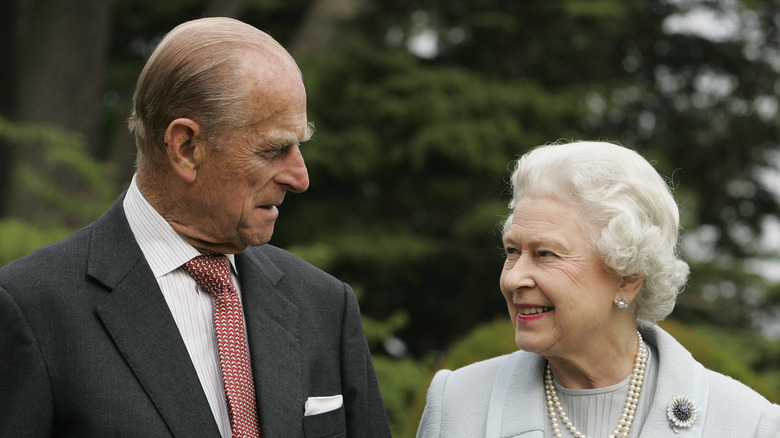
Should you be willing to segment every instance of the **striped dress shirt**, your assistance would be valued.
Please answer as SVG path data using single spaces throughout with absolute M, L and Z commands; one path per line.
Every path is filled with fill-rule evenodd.
M 139 190 L 134 176 L 123 202 L 125 213 L 131 229 L 158 283 L 185 344 L 221 434 L 223 438 L 230 438 L 232 434 L 220 364 L 218 347 L 214 323 L 214 310 L 213 299 L 209 293 L 202 289 L 183 267 L 186 262 L 200 254 L 198 250 L 184 240 L 148 202 Z M 231 264 L 232 281 L 241 296 L 233 254 L 228 254 Z

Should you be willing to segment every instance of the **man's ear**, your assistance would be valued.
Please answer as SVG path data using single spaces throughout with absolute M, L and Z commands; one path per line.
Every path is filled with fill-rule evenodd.
M 625 297 L 628 302 L 631 303 L 640 291 L 642 286 L 644 282 L 644 276 L 637 274 L 625 277 L 623 277 L 620 285 L 619 286 L 618 293 L 617 297 Z
M 201 133 L 201 129 L 198 123 L 188 118 L 180 118 L 172 121 L 169 125 L 164 136 L 167 154 L 172 169 L 177 174 L 185 181 L 190 183 L 195 181 L 198 170 L 203 160 L 205 151 L 204 147 L 208 146 L 203 140 Z

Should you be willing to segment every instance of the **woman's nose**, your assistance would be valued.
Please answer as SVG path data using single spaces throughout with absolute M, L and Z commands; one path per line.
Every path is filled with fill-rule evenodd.
M 530 262 L 526 256 L 522 255 L 511 265 L 502 270 L 501 279 L 501 287 L 506 291 L 510 291 L 526 289 L 535 287 L 535 280 L 532 267 Z

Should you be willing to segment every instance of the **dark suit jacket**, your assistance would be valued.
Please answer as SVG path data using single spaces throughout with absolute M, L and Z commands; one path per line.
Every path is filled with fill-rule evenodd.
M 36 251 L 0 270 L 0 437 L 72 436 L 77 437 L 219 437 L 218 429 L 185 346 L 158 285 L 126 221 L 120 198 L 115 206 L 93 224 L 62 241 Z M 265 438 L 312 437 L 390 437 L 388 422 L 363 332 L 357 301 L 349 286 L 289 253 L 269 245 L 248 249 L 235 257 L 240 279 L 262 431 Z M 343 394 L 344 406 L 336 411 L 304 417 L 304 403 L 308 397 Z

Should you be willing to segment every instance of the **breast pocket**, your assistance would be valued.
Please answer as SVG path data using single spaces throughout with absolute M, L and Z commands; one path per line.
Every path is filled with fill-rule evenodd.
M 346 437 L 346 426 L 344 408 L 340 407 L 338 409 L 320 414 L 307 416 L 303 417 L 304 434 L 306 438 L 341 438 Z

